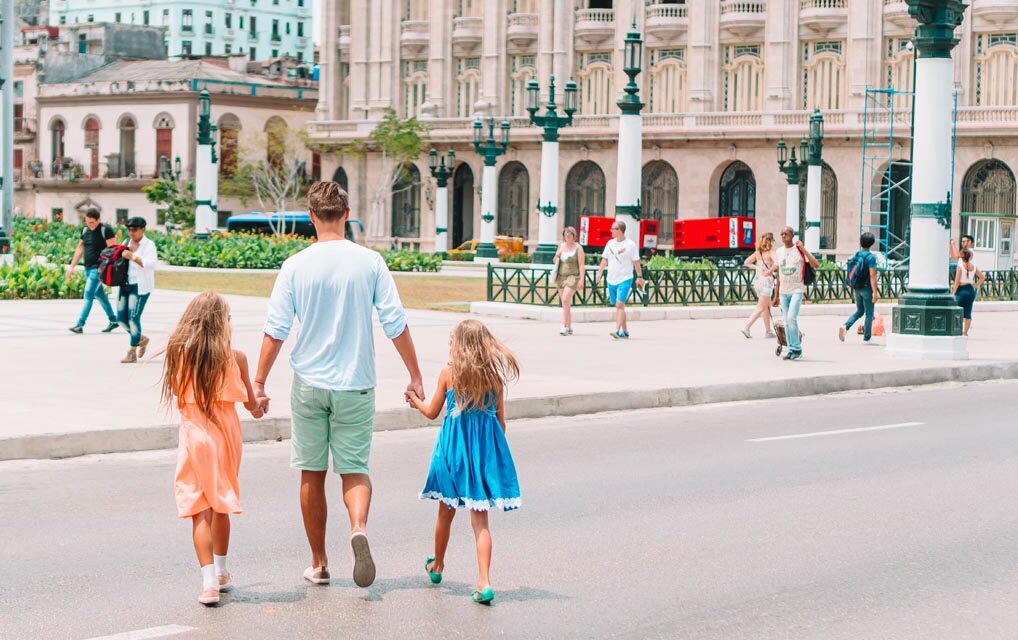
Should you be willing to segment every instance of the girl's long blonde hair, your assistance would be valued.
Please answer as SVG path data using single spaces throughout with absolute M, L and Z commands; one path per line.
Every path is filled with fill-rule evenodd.
M 213 408 L 219 400 L 228 370 L 234 357 L 232 352 L 229 307 L 225 299 L 213 292 L 202 292 L 190 302 L 168 340 L 162 382 L 162 401 L 168 406 L 176 396 L 178 409 L 183 405 L 182 400 L 189 389 L 193 393 L 195 404 L 206 417 L 215 422 Z
M 509 382 L 519 378 L 519 367 L 517 359 L 509 349 L 494 336 L 484 324 L 476 320 L 466 320 L 457 325 L 453 331 L 450 348 L 450 360 L 451 384 L 458 407 L 462 410 L 473 408 L 484 408 L 492 402 L 493 394 L 500 394 Z
M 760 236 L 757 243 L 757 250 L 762 254 L 771 251 L 774 245 L 774 237 L 772 233 L 768 232 Z

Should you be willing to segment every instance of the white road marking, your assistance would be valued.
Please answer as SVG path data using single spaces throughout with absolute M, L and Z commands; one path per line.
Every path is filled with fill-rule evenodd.
M 166 625 L 109 635 L 91 638 L 87 640 L 145 640 L 175 635 L 195 630 L 193 627 L 178 625 Z
M 758 438 L 746 440 L 746 442 L 763 442 L 787 440 L 824 436 L 873 431 L 885 430 L 902 428 L 920 426 L 926 423 L 922 422 L 908 422 L 902 423 L 866 427 L 806 433 L 790 435 Z

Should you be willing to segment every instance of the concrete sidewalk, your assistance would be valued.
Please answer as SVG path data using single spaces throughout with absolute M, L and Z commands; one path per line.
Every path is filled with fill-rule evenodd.
M 805 359 L 794 363 L 774 357 L 774 341 L 760 337 L 748 341 L 738 331 L 742 318 L 667 320 L 631 324 L 632 340 L 617 343 L 609 338 L 609 324 L 578 325 L 574 337 L 559 337 L 557 323 L 487 317 L 485 321 L 520 357 L 523 379 L 510 389 L 509 419 L 802 395 L 891 386 L 904 386 L 948 381 L 1018 378 L 1018 340 L 1013 339 L 1018 312 L 980 313 L 977 309 L 967 362 L 935 362 L 890 358 L 879 345 L 865 347 L 854 334 L 845 345 L 837 340 L 838 317 L 803 316 Z M 101 314 L 97 312 L 81 337 L 67 332 L 82 304 L 76 301 L 3 301 L 0 310 L 0 459 L 71 456 L 91 453 L 175 447 L 177 417 L 159 406 L 160 357 L 139 365 L 118 364 L 129 343 L 122 329 L 110 335 L 100 334 Z M 408 380 L 397 355 L 380 331 L 376 331 L 378 430 L 422 426 L 426 421 L 403 405 L 402 392 Z M 447 362 L 448 332 L 465 315 L 411 310 L 411 325 L 430 396 L 438 372 Z M 246 440 L 288 437 L 290 369 L 286 361 L 290 340 L 269 380 L 268 390 L 273 400 L 269 419 L 244 421 Z M 143 319 L 146 334 L 152 337 L 151 354 L 158 353 L 192 293 L 157 290 L 151 297 Z M 230 295 L 236 347 L 247 352 L 252 363 L 257 358 L 266 299 Z

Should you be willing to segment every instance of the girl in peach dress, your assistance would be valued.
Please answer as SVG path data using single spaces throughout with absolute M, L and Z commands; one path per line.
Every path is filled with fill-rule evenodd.
M 211 606 L 219 602 L 221 592 L 231 589 L 231 578 L 226 566 L 230 532 L 230 514 L 240 514 L 238 473 L 242 454 L 242 433 L 235 403 L 240 402 L 257 419 L 263 415 L 262 405 L 255 398 L 250 381 L 246 356 L 241 352 L 232 349 L 229 308 L 222 296 L 206 291 L 193 299 L 168 340 L 162 385 L 163 400 L 168 404 L 173 402 L 181 414 L 177 465 L 174 487 L 178 516 L 192 519 L 194 544 L 202 575 L 202 591 L 198 602 Z

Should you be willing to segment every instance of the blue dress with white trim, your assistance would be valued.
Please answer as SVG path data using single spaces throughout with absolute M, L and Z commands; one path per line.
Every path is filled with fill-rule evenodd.
M 446 392 L 446 415 L 435 444 L 428 476 L 419 498 L 439 500 L 450 507 L 484 511 L 495 509 L 508 511 L 520 508 L 521 498 L 515 465 L 506 439 L 497 417 L 494 398 L 488 407 L 461 411 L 456 402 L 454 393 L 451 389 Z

